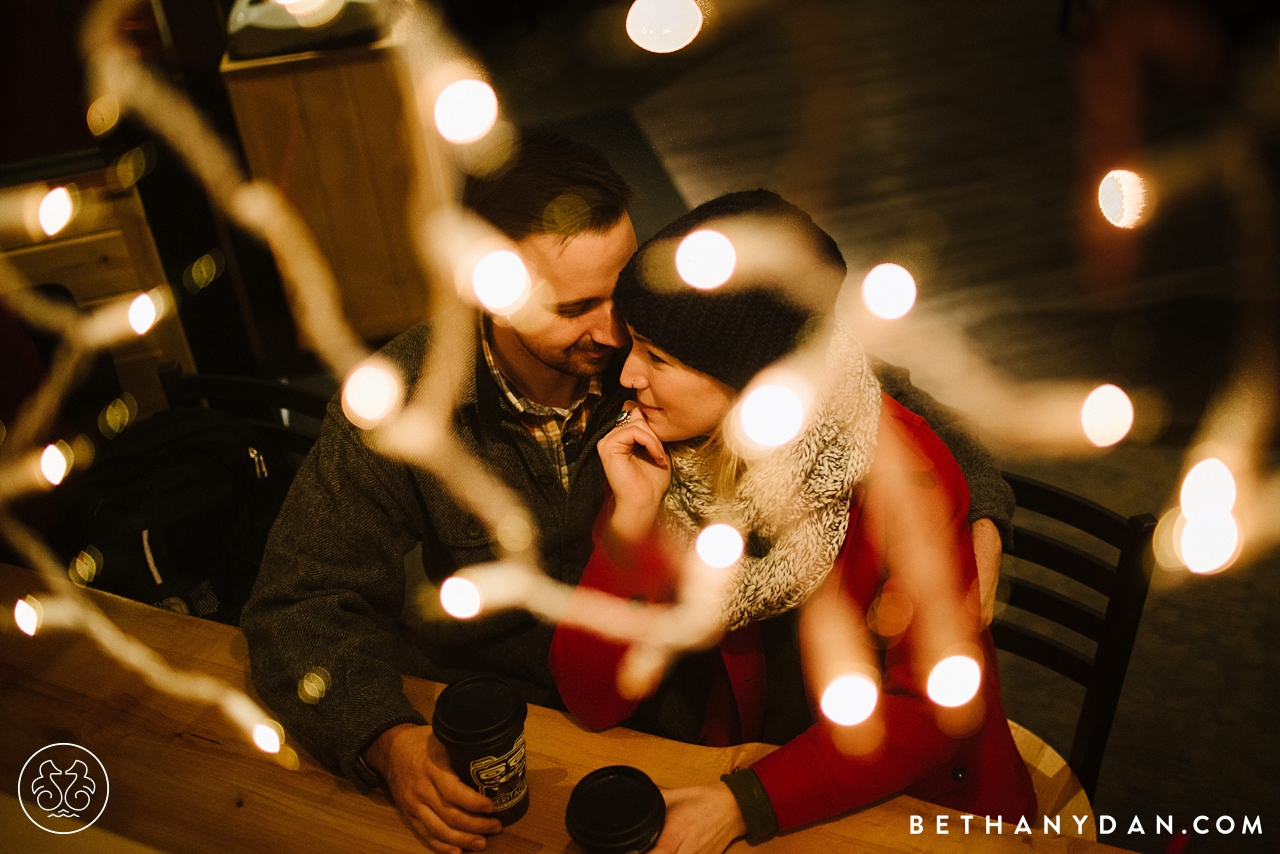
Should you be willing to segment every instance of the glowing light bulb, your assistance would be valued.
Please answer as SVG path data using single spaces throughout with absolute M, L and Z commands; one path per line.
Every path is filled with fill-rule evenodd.
M 1105 384 L 1096 388 L 1086 399 L 1081 412 L 1081 423 L 1086 436 L 1096 447 L 1106 447 L 1116 444 L 1126 436 L 1132 426 L 1134 418 L 1134 408 L 1127 394 L 1117 386 L 1110 384 Z
M 695 288 L 704 289 L 713 289 L 725 283 L 733 273 L 736 263 L 736 253 L 732 242 L 721 233 L 711 230 L 698 230 L 686 236 L 677 250 L 675 259 L 677 270 L 684 281 Z
M 1099 186 L 1098 197 L 1099 206 L 1103 214 L 1112 225 L 1122 228 L 1132 228 L 1140 221 L 1145 206 L 1146 196 L 1145 182 L 1138 174 L 1125 170 L 1113 170 L 1104 177 Z
M 701 560 L 709 566 L 719 569 L 728 567 L 737 561 L 743 553 L 744 541 L 740 533 L 728 524 L 713 524 L 703 529 L 697 538 L 695 548 Z
M 278 723 L 272 721 L 256 724 L 252 731 L 252 737 L 256 746 L 264 752 L 272 754 L 279 753 L 282 745 L 282 729 Z
M 437 98 L 434 109 L 434 119 L 439 133 L 448 141 L 458 145 L 473 142 L 484 137 L 495 124 L 498 113 L 497 97 L 490 85 L 482 81 L 473 79 L 455 81 L 445 88 Z
M 777 447 L 789 441 L 799 433 L 804 421 L 805 407 L 797 393 L 786 386 L 769 384 L 761 386 L 751 391 L 740 407 L 740 418 L 743 431 L 753 442 L 765 447 Z
M 642 49 L 655 53 L 668 53 L 676 51 L 690 44 L 699 33 L 703 22 L 702 10 L 694 0 L 635 0 L 629 10 L 626 20 L 626 31 L 630 39 Z
M 463 578 L 454 576 L 445 580 L 441 586 L 440 593 L 440 599 L 443 609 L 452 616 L 459 619 L 466 619 L 476 616 L 482 608 L 482 600 L 479 590 L 473 582 Z
M 878 701 L 878 687 L 869 677 L 859 674 L 847 674 L 832 681 L 823 692 L 821 703 L 822 712 L 832 722 L 842 726 L 851 726 L 865 721 L 873 712 Z
M 927 693 L 932 701 L 944 707 L 958 707 L 968 702 L 976 695 L 981 683 L 981 670 L 978 664 L 973 658 L 963 655 L 954 655 L 941 660 L 933 669 L 927 682 Z
M 368 429 L 375 426 L 388 416 L 399 404 L 401 387 L 400 381 L 390 370 L 373 364 L 364 364 L 351 374 L 344 385 L 341 401 L 343 410 L 349 420 L 361 428 Z
M 66 187 L 58 187 L 49 191 L 44 197 L 39 206 L 38 217 L 42 229 L 47 236 L 53 236 L 61 231 L 69 222 L 72 216 L 74 207 L 72 198 L 69 191 Z
M 529 293 L 530 281 L 527 270 L 519 255 L 509 250 L 498 250 L 485 255 L 475 266 L 472 276 L 472 287 L 477 297 L 487 310 L 495 314 L 504 315 L 513 311 L 522 303 Z
M 1240 542 L 1238 525 L 1229 511 L 1218 507 L 1200 508 L 1196 516 L 1188 518 L 1180 536 L 1180 557 L 1190 571 L 1199 574 L 1211 573 L 1224 568 L 1234 559 Z
M 909 271 L 897 264 L 886 263 L 878 265 L 868 272 L 863 281 L 862 294 L 864 302 L 869 310 L 878 317 L 889 320 L 897 319 L 905 315 L 913 306 L 917 293 L 915 280 Z
M 141 335 L 145 334 L 153 325 L 158 316 L 157 307 L 152 297 L 145 293 L 137 296 L 132 302 L 128 311 L 129 324 L 136 334 Z
M 1183 514 L 1189 518 L 1194 518 L 1204 512 L 1217 510 L 1230 511 L 1234 506 L 1237 494 L 1236 483 L 1228 467 L 1219 458 L 1211 457 L 1200 462 L 1191 469 L 1184 479 L 1180 494 L 1180 503 Z
M 56 486 L 64 479 L 73 460 L 70 447 L 63 442 L 47 445 L 41 456 L 40 465 L 42 474 L 50 484 Z
M 337 15 L 344 5 L 342 0 L 275 0 L 275 2 L 291 14 L 304 27 L 315 27 L 327 22 Z
M 40 614 L 38 608 L 39 602 L 32 597 L 27 597 L 16 602 L 14 609 L 14 615 L 15 623 L 22 632 L 29 636 L 34 636 L 40 625 Z

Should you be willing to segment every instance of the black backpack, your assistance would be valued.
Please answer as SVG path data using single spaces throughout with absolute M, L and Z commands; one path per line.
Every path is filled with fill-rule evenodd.
M 63 485 L 63 508 L 73 540 L 83 552 L 71 562 L 71 575 L 92 587 L 161 607 L 235 625 L 252 588 L 270 529 L 296 471 L 298 457 L 278 447 L 274 439 L 231 414 L 197 407 L 175 407 L 140 421 L 100 448 L 91 467 Z

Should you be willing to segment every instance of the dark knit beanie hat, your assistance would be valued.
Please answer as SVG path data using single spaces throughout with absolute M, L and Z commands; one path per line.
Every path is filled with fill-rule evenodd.
M 638 250 L 620 274 L 614 296 L 615 305 L 634 330 L 683 363 L 741 391 L 757 372 L 797 348 L 822 312 L 831 308 L 846 271 L 845 263 L 836 244 L 805 212 L 768 190 L 755 190 L 727 194 L 697 207 L 657 233 Z M 682 282 L 674 263 L 676 248 L 685 236 L 705 226 L 729 235 L 739 259 L 731 278 L 718 288 L 703 291 Z

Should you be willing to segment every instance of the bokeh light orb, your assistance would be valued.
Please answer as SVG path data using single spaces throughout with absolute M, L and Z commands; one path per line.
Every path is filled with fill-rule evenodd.
M 864 278 L 862 285 L 862 294 L 865 305 L 875 316 L 888 320 L 898 319 L 908 313 L 913 306 L 917 295 L 916 283 L 910 272 L 900 265 L 885 262 L 871 269 Z
M 397 408 L 400 400 L 401 382 L 388 368 L 372 364 L 366 364 L 353 371 L 344 384 L 341 399 L 342 408 L 348 419 L 361 428 L 368 429 L 377 425 Z
M 137 296 L 130 305 L 128 312 L 129 324 L 136 334 L 142 335 L 151 329 L 159 314 L 155 301 L 151 295 L 145 293 Z
M 878 688 L 874 681 L 862 674 L 846 674 L 833 680 L 824 691 L 821 700 L 821 709 L 824 715 L 835 724 L 843 726 L 853 726 L 866 720 L 873 712 L 878 701 Z
M 111 94 L 104 94 L 95 100 L 88 109 L 86 115 L 87 126 L 95 136 L 100 136 L 111 130 L 118 123 L 120 115 L 120 106 L 115 96 Z
M 1181 560 L 1193 574 L 1207 574 L 1226 568 L 1236 556 L 1240 541 L 1239 529 L 1235 519 L 1229 511 L 1221 508 L 1202 508 L 1196 516 L 1187 518 L 1179 538 Z
M 1198 463 L 1189 471 L 1184 479 L 1180 493 L 1180 503 L 1183 514 L 1189 518 L 1193 518 L 1205 511 L 1219 510 L 1230 511 L 1235 505 L 1237 490 L 1235 479 L 1226 464 L 1216 457 L 1211 457 Z
M 452 616 L 459 619 L 466 619 L 476 616 L 482 609 L 482 600 L 479 590 L 473 582 L 463 578 L 454 576 L 445 580 L 441 586 L 440 593 L 440 599 L 443 609 Z
M 489 84 L 475 79 L 463 79 L 447 85 L 437 98 L 434 108 L 434 119 L 438 131 L 445 140 L 457 144 L 471 143 L 484 137 L 495 125 L 498 114 L 498 104 L 495 92 Z
M 47 236 L 52 237 L 64 229 L 72 217 L 74 210 L 73 200 L 69 191 L 66 187 L 57 187 L 46 193 L 39 206 L 38 213 L 38 218 L 41 228 Z
M 1105 384 L 1095 388 L 1086 399 L 1081 410 L 1081 422 L 1084 433 L 1091 443 L 1098 447 L 1108 447 L 1119 442 L 1127 435 L 1133 424 L 1134 418 L 1134 410 L 1131 400 L 1123 390 L 1112 384 Z
M 272 721 L 256 724 L 252 731 L 252 738 L 256 746 L 264 752 L 272 754 L 279 753 L 282 745 L 282 729 L 278 723 Z
M 721 233 L 708 229 L 693 232 L 684 238 L 676 252 L 676 265 L 678 273 L 687 284 L 699 289 L 713 289 L 725 283 L 731 277 L 736 265 L 736 252 L 731 241 Z
M 40 464 L 41 473 L 50 484 L 56 486 L 64 479 L 70 467 L 72 460 L 70 448 L 63 442 L 47 445 L 41 455 Z
M 1146 203 L 1146 189 L 1144 180 L 1136 173 L 1126 170 L 1113 170 L 1104 177 L 1099 186 L 1098 202 L 1103 215 L 1112 225 L 1122 228 L 1133 228 L 1141 219 Z
M 709 566 L 719 569 L 729 567 L 741 557 L 744 547 L 744 540 L 740 533 L 732 526 L 718 523 L 706 527 L 698 536 L 695 545 L 696 551 L 701 560 Z
M 39 604 L 32 596 L 16 601 L 14 609 L 14 617 L 17 627 L 25 634 L 33 637 L 39 628 L 40 620 Z
M 805 406 L 799 395 L 792 389 L 782 385 L 769 384 L 760 386 L 750 392 L 741 405 L 739 417 L 743 432 L 750 440 L 763 447 L 770 448 L 782 445 L 794 438 L 801 430 L 805 416 Z
M 489 312 L 500 315 L 508 314 L 522 304 L 530 289 L 530 277 L 522 260 L 517 253 L 507 250 L 498 250 L 487 254 L 478 261 L 472 273 L 472 287 L 477 298 Z
M 972 657 L 965 655 L 955 655 L 942 659 L 933 669 L 927 682 L 927 693 L 931 700 L 938 705 L 950 708 L 958 707 L 970 701 L 977 693 L 981 683 L 981 668 Z
M 703 23 L 702 10 L 694 0 L 635 0 L 629 9 L 625 26 L 628 37 L 637 45 L 647 51 L 655 53 L 670 53 L 684 48 L 694 40 L 700 31 Z

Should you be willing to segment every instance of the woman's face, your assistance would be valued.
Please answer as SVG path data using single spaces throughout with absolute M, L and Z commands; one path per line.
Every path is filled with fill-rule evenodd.
M 657 437 L 664 442 L 674 442 L 711 434 L 728 413 L 736 397 L 733 387 L 685 365 L 652 344 L 648 339 L 628 327 L 634 343 L 621 373 L 621 384 L 634 390 L 642 413 Z

